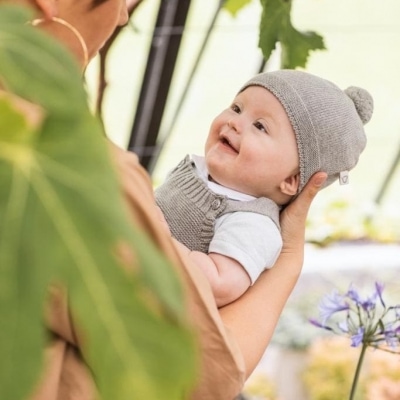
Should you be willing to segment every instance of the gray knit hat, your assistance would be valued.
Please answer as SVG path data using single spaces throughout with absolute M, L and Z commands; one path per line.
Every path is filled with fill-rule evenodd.
M 348 173 L 357 163 L 360 155 L 366 145 L 366 138 L 363 126 L 370 120 L 373 110 L 373 100 L 371 96 L 366 90 L 356 87 L 350 87 L 343 91 L 334 84 L 326 80 L 308 73 L 294 70 L 281 70 L 272 72 L 262 73 L 252 78 L 241 88 L 239 92 L 250 86 L 261 86 L 273 93 L 283 106 L 288 116 L 296 136 L 300 166 L 300 182 L 298 192 L 300 192 L 309 179 L 315 172 L 324 171 L 329 175 L 324 186 L 329 185 L 339 178 L 342 185 L 348 181 Z

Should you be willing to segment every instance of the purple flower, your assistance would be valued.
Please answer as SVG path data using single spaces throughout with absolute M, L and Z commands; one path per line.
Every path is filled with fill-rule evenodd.
M 365 332 L 364 327 L 359 327 L 357 333 L 357 334 L 351 336 L 351 345 L 352 347 L 356 347 L 360 345 L 363 341 Z
M 398 349 L 400 346 L 400 304 L 393 306 L 387 307 L 382 295 L 384 287 L 383 284 L 376 282 L 374 291 L 370 296 L 362 297 L 352 283 L 344 296 L 335 291 L 329 295 L 324 297 L 319 306 L 321 321 L 311 320 L 314 325 L 331 331 L 337 334 L 344 335 L 350 338 L 352 347 L 362 346 L 354 377 L 350 394 L 350 400 L 353 400 L 358 380 L 361 367 L 367 347 L 381 348 L 387 350 L 387 346 L 391 347 L 391 352 L 395 352 L 399 353 Z M 346 311 L 341 321 L 336 320 L 329 320 L 333 314 L 341 311 Z
M 346 295 L 350 299 L 358 306 L 360 306 L 366 311 L 370 311 L 376 308 L 376 298 L 378 295 L 378 291 L 375 291 L 372 296 L 366 298 L 362 298 L 357 291 L 353 285 L 352 283 Z
M 350 285 L 348 290 L 344 295 L 335 290 L 331 294 L 324 296 L 319 306 L 320 316 L 319 320 L 311 320 L 312 325 L 334 332 L 334 333 L 348 336 L 351 340 L 351 346 L 356 347 L 360 345 L 377 347 L 383 344 L 389 345 L 392 348 L 400 345 L 400 305 L 387 307 L 383 298 L 383 293 L 384 285 L 380 283 L 376 282 L 373 292 L 368 296 L 361 296 L 353 284 Z M 333 314 L 341 312 L 345 311 L 342 320 L 332 319 Z
M 396 335 L 394 331 L 385 331 L 384 334 L 385 341 L 387 345 L 393 349 L 397 347 L 399 344 L 399 339 Z
M 396 326 L 395 323 L 391 322 L 387 324 L 383 333 L 386 344 L 393 349 L 394 348 L 398 346 L 399 346 L 400 332 L 400 326 Z
M 386 307 L 385 303 L 382 296 L 383 290 L 384 288 L 384 284 L 377 282 L 375 283 L 376 293 L 376 294 L 379 298 L 383 307 Z
M 315 326 L 321 328 L 326 329 L 332 331 L 332 328 L 326 325 L 324 325 L 317 320 L 313 319 L 309 319 L 309 322 Z
M 339 294 L 337 290 L 335 290 L 329 295 L 325 296 L 321 303 L 319 308 L 320 316 L 322 320 L 322 325 L 326 325 L 326 323 L 331 316 L 335 313 L 349 309 L 349 304 L 345 301 L 345 297 Z
M 349 331 L 349 329 L 347 321 L 341 321 L 338 325 L 339 329 L 344 333 L 348 333 Z

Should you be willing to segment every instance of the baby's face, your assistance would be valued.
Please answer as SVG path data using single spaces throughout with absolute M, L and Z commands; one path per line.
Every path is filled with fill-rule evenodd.
M 287 115 L 283 107 L 274 95 L 264 88 L 256 86 L 250 86 L 236 96 L 231 106 L 218 115 L 212 123 L 205 147 L 206 162 L 211 176 L 215 181 L 229 188 L 258 197 L 268 197 L 280 204 L 285 203 L 291 195 L 295 194 L 298 186 L 299 160 L 295 135 Z

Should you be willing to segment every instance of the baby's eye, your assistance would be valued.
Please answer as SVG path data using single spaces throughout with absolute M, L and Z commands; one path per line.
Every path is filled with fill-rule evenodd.
M 236 104 L 232 104 L 231 107 L 232 110 L 236 113 L 240 114 L 241 110 L 239 106 Z
M 268 133 L 266 127 L 259 121 L 255 121 L 253 125 L 259 130 L 263 132 Z

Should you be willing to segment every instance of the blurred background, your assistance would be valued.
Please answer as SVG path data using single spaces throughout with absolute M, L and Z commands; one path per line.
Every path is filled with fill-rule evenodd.
M 345 288 L 353 281 L 370 288 L 379 279 L 387 285 L 389 294 L 394 298 L 399 295 L 396 285 L 400 268 L 400 189 L 400 78 L 400 1 L 393 0 L 293 0 L 291 16 L 293 26 L 300 31 L 315 31 L 323 37 L 326 50 L 311 51 L 304 70 L 332 81 L 342 88 L 354 85 L 366 88 L 374 97 L 375 109 L 372 119 L 366 126 L 368 144 L 357 166 L 350 174 L 350 185 L 342 186 L 335 184 L 321 192 L 313 204 L 308 221 L 304 273 L 283 314 L 274 339 L 275 346 L 268 350 L 260 365 L 261 375 L 257 375 L 256 394 L 247 398 L 291 400 L 344 399 L 338 388 L 343 384 L 338 377 L 329 379 L 339 382 L 328 394 L 316 394 L 308 389 L 301 375 L 319 332 L 308 324 L 307 319 L 317 314 L 318 297 L 336 287 Z M 149 167 L 155 187 L 161 183 L 170 170 L 188 153 L 201 154 L 211 121 L 223 109 L 227 107 L 242 84 L 259 71 L 263 59 L 258 44 L 262 9 L 258 0 L 243 1 L 244 5 L 235 16 L 220 7 L 222 3 L 216 0 L 193 0 L 187 2 L 188 12 L 185 24 L 165 34 L 182 35 L 176 62 L 171 68 L 171 83 L 160 123 L 156 148 L 157 158 Z M 106 131 L 111 140 L 125 148 L 129 146 L 157 18 L 162 2 L 154 0 L 142 0 L 133 13 L 129 25 L 122 30 L 110 49 L 106 62 L 107 87 L 104 95 L 102 116 Z M 96 57 L 88 67 L 86 75 L 87 86 L 95 106 L 100 61 Z M 373 399 L 400 399 L 400 367 L 397 362 L 394 373 L 395 391 L 391 394 Z M 278 46 L 264 66 L 264 71 L 280 69 L 280 50 Z M 294 367 L 283 359 L 283 353 L 291 350 L 295 355 Z M 349 344 L 339 350 L 321 346 L 328 351 L 348 353 Z M 293 369 L 294 380 L 287 383 Z M 309 377 L 308 386 L 316 385 Z M 150 80 L 147 85 L 156 84 Z

